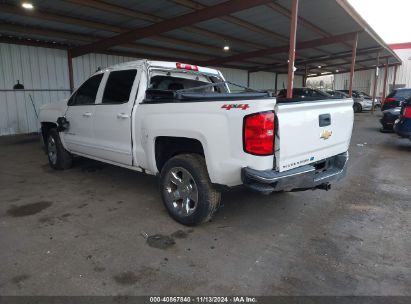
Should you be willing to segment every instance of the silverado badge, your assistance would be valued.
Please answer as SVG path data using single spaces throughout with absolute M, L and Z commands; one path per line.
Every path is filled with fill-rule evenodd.
M 331 137 L 332 133 L 332 131 L 326 130 L 325 130 L 320 134 L 320 138 L 324 139 L 325 140 L 326 140 Z

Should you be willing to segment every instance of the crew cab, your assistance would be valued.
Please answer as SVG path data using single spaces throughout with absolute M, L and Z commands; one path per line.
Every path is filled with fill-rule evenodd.
M 170 215 L 179 222 L 186 225 L 194 225 L 210 220 L 219 207 L 221 192 L 236 186 L 243 185 L 255 191 L 266 194 L 278 191 L 287 191 L 315 189 L 329 189 L 332 182 L 336 182 L 345 174 L 353 122 L 352 99 L 284 99 L 279 103 L 269 92 L 256 91 L 243 87 L 244 91 L 236 93 L 230 91 L 234 84 L 227 82 L 218 70 L 175 62 L 140 60 L 117 65 L 98 71 L 83 83 L 66 102 L 45 105 L 40 110 L 41 133 L 50 166 L 58 170 L 68 169 L 72 164 L 73 156 L 80 156 L 159 176 L 163 202 Z

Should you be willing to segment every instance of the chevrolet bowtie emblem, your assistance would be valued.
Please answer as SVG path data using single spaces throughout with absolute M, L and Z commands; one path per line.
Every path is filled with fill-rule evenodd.
M 325 130 L 320 134 L 320 138 L 324 139 L 325 140 L 326 140 L 331 137 L 332 133 L 332 131 L 326 130 Z

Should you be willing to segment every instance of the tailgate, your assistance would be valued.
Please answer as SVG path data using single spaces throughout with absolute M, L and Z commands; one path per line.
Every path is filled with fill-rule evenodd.
M 344 152 L 348 150 L 351 137 L 354 117 L 352 105 L 353 103 L 352 99 L 333 99 L 331 100 L 297 102 L 292 102 L 284 104 L 277 104 L 276 109 L 278 128 L 276 140 L 275 165 L 277 170 L 281 172 L 304 165 L 316 162 Z

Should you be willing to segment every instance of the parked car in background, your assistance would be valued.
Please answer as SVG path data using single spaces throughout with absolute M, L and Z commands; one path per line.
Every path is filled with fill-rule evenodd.
M 410 98 L 403 102 L 402 101 L 402 105 L 400 113 L 399 119 L 396 120 L 394 126 L 394 130 L 399 136 L 410 139 L 411 141 L 411 98 Z
M 349 95 L 346 93 L 340 91 L 330 90 L 325 90 L 326 93 L 334 97 L 339 98 L 349 98 Z
M 400 107 L 396 107 L 396 108 L 389 109 L 382 112 L 383 115 L 380 121 L 382 125 L 382 128 L 379 130 L 382 132 L 392 132 L 395 121 L 399 118 L 401 109 Z
M 351 96 L 346 93 L 338 91 L 330 90 L 325 90 L 324 92 L 331 96 L 335 98 L 351 98 L 349 97 Z
M 371 102 L 372 105 L 372 96 L 371 96 L 368 94 L 364 92 L 360 92 L 360 94 L 364 99 L 368 101 L 369 99 Z M 374 109 L 380 109 L 381 107 L 381 100 L 376 98 L 374 100 Z
M 382 109 L 383 111 L 389 109 L 399 107 L 401 107 L 401 103 L 406 100 L 410 98 L 411 98 L 411 88 L 399 88 L 401 89 L 396 89 L 391 92 L 391 93 L 387 95 L 383 103 Z
M 367 94 L 366 93 L 355 90 L 353 90 L 352 93 L 352 97 L 354 101 L 353 108 L 355 113 L 359 113 L 363 111 L 368 111 L 372 109 L 372 97 Z M 380 102 L 376 99 L 375 99 L 374 103 L 374 107 L 376 108 L 380 108 L 381 106 Z M 350 90 L 338 90 L 336 91 L 344 93 L 348 95 L 349 91 Z
M 310 98 L 319 100 L 318 99 L 320 98 L 329 99 L 334 97 L 320 90 L 311 88 L 293 88 L 293 94 L 292 98 L 301 98 L 308 99 L 309 101 Z M 287 89 L 283 89 L 278 93 L 277 98 L 286 98 L 287 94 Z M 340 97 L 342 98 L 346 98 L 345 95 L 344 97 Z

